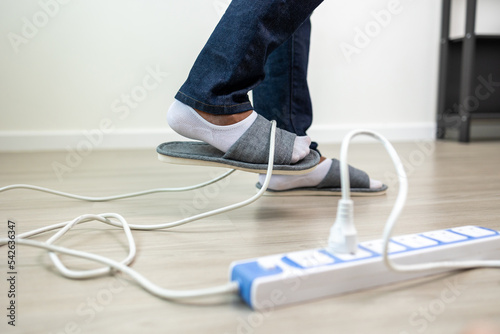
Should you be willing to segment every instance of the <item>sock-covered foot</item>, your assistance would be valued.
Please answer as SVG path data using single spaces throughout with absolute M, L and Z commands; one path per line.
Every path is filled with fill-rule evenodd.
M 308 173 L 300 175 L 273 175 L 272 174 L 268 189 L 279 191 L 307 187 L 316 187 L 325 177 L 330 169 L 332 163 L 332 159 L 326 159 L 319 164 L 314 170 Z M 382 182 L 370 179 L 370 189 L 378 189 L 383 186 Z M 259 174 L 259 183 L 263 185 L 266 174 Z
M 257 113 L 254 111 L 246 118 L 236 123 L 229 125 L 216 125 L 211 123 L 198 114 L 193 108 L 179 101 L 175 100 L 171 106 L 167 114 L 167 122 L 172 129 L 183 136 L 191 139 L 203 141 L 215 147 L 225 153 L 247 130 L 253 123 L 257 117 Z M 291 163 L 295 163 L 301 160 L 309 154 L 309 146 L 312 140 L 307 136 L 297 136 L 295 139 Z

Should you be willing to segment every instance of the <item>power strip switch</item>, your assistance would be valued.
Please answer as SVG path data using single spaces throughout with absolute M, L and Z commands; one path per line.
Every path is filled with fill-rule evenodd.
M 241 298 L 251 307 L 256 310 L 263 310 L 314 299 L 327 297 L 449 271 L 452 269 L 443 269 L 405 273 L 392 271 L 383 263 L 382 252 L 382 239 L 360 243 L 356 254 L 331 254 L 325 249 L 316 249 L 273 255 L 252 259 L 233 262 L 230 268 L 230 280 L 239 282 Z M 491 229 L 474 226 L 465 226 L 454 228 L 394 237 L 389 243 L 389 255 L 396 264 L 410 264 L 445 261 L 482 260 L 500 259 L 500 232 Z

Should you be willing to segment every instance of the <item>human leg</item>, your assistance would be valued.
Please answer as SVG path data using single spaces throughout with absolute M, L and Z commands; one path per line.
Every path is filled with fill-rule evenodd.
M 248 92 L 256 87 L 264 80 L 265 74 L 264 66 L 269 55 L 292 35 L 308 18 L 312 12 L 323 0 L 233 0 L 196 60 L 186 81 L 176 95 L 176 99 L 196 109 L 212 114 L 226 115 L 240 113 L 253 109 L 248 98 Z
M 309 17 L 294 33 L 288 40 L 271 53 L 265 66 L 265 80 L 253 90 L 253 100 L 256 110 L 269 120 L 276 120 L 279 127 L 298 135 L 304 136 L 311 125 L 313 116 L 311 99 L 308 86 L 307 78 L 310 44 L 311 26 Z M 284 192 L 293 189 L 293 193 L 309 193 L 332 194 L 337 192 L 324 192 L 324 188 L 335 189 L 340 188 L 338 168 L 338 161 L 322 157 L 320 163 L 315 170 L 306 174 L 290 176 L 286 175 L 273 175 L 268 189 L 278 192 Z M 353 174 L 362 176 L 362 182 L 352 183 L 361 188 L 385 190 L 381 182 L 374 180 L 370 180 L 365 172 L 352 170 Z M 312 142 L 310 148 L 316 150 L 318 146 L 316 142 Z M 265 175 L 259 175 L 259 185 L 263 182 Z M 307 191 L 298 192 L 297 189 L 307 189 Z M 362 192 L 367 193 L 366 189 Z
M 256 110 L 269 120 L 276 120 L 278 127 L 304 137 L 312 122 L 312 106 L 307 79 L 309 57 L 311 26 L 310 18 L 308 18 L 294 33 L 289 39 L 270 54 L 265 66 L 265 80 L 253 90 L 253 102 Z M 317 149 L 317 143 L 311 143 L 311 149 Z
M 270 53 L 290 37 L 290 36 L 323 0 L 300 1 L 296 0 L 233 0 L 198 57 L 186 81 L 177 94 L 175 103 L 170 108 L 167 118 L 172 129 L 187 137 L 204 141 L 225 152 L 253 124 L 253 120 L 257 117 L 248 99 L 248 92 L 262 82 L 265 76 L 264 65 Z M 295 163 L 309 154 L 310 139 L 306 136 L 297 136 L 294 141 L 291 163 Z

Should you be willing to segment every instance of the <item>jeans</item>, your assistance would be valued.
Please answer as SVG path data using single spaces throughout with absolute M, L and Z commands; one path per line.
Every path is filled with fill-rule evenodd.
M 310 25 L 309 17 L 313 11 L 324 0 L 233 0 L 200 53 L 192 68 L 186 81 L 175 96 L 176 99 L 196 109 L 219 115 L 239 113 L 253 109 L 248 96 L 249 90 L 254 90 L 255 111 L 269 119 L 277 119 L 279 127 L 302 136 L 312 122 L 311 104 L 306 79 L 309 47 Z
M 276 120 L 278 127 L 303 137 L 311 125 L 313 117 L 311 100 L 308 86 L 307 77 L 311 28 L 311 23 L 308 18 L 294 33 L 288 40 L 271 53 L 265 66 L 265 80 L 253 90 L 253 101 L 255 109 L 260 114 L 269 120 Z M 317 150 L 317 143 L 312 142 L 310 148 Z

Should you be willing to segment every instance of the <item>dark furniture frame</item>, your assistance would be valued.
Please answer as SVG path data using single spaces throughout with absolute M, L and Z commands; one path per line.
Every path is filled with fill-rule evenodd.
M 439 81 L 438 104 L 437 139 L 445 139 L 446 129 L 457 129 L 459 134 L 457 139 L 461 142 L 470 142 L 471 119 L 500 119 L 500 87 L 493 85 L 500 83 L 500 36 L 490 35 L 476 35 L 475 30 L 476 20 L 477 0 L 467 0 L 465 37 L 457 39 L 449 39 L 450 29 L 451 0 L 442 0 L 442 19 Z

